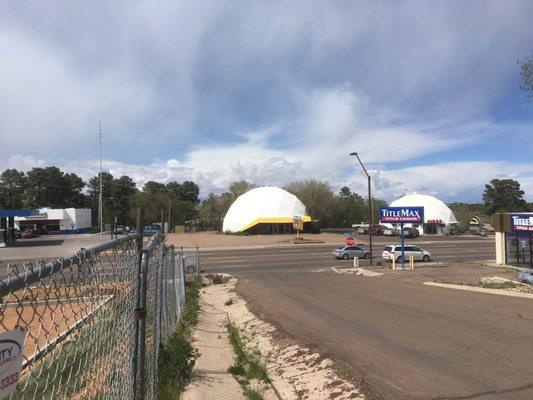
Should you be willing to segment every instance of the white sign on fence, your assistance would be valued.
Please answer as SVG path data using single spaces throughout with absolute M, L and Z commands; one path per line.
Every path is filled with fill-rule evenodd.
M 13 393 L 16 388 L 22 371 L 23 353 L 23 346 L 27 334 L 27 330 L 22 328 L 16 328 L 16 329 L 6 332 L 0 334 L 0 399 L 4 399 Z

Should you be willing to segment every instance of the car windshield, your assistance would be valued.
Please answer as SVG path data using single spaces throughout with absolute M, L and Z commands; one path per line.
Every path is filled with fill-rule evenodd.
M 384 249 L 384 251 L 391 251 L 393 247 L 391 246 L 385 246 Z

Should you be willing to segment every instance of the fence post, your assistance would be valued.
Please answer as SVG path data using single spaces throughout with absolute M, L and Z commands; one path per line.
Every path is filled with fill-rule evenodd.
M 133 394 L 133 399 L 136 400 L 139 398 L 138 376 L 139 368 L 139 340 L 140 342 L 139 333 L 139 311 L 141 308 L 141 282 L 143 255 L 143 207 L 137 207 L 137 216 L 136 227 L 138 236 L 136 240 L 137 268 L 136 285 L 134 289 L 135 302 L 134 315 L 134 348 L 132 360 L 132 372 Z
M 199 251 L 199 247 L 196 247 L 196 259 L 197 273 L 199 277 L 201 274 L 200 262 Z
M 176 259 L 175 249 L 174 245 L 171 245 L 171 267 L 173 270 L 174 293 L 175 297 L 175 304 L 177 309 L 176 316 L 176 321 L 173 322 L 176 323 L 179 318 L 179 316 L 181 313 L 181 306 L 179 300 L 179 293 L 178 284 L 179 280 L 177 272 L 178 272 L 177 268 Z
M 166 329 L 167 316 L 166 309 L 166 302 L 167 304 L 166 294 L 167 290 L 166 285 L 167 285 L 166 278 L 166 249 L 165 244 L 163 239 L 161 246 L 161 261 L 159 269 L 159 299 L 160 297 L 159 306 L 159 343 L 162 343 L 163 333 L 162 335 L 163 328 Z
M 143 251 L 141 267 L 140 291 L 139 292 L 140 305 L 136 312 L 136 318 L 139 322 L 139 347 L 138 366 L 139 376 L 138 380 L 139 394 L 139 399 L 144 400 L 146 393 L 146 376 L 145 372 L 146 346 L 146 320 L 147 312 L 146 308 L 147 288 L 147 272 L 150 256 L 149 251 Z

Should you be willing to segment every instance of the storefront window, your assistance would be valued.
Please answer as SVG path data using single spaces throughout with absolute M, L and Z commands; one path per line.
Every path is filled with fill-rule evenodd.
M 533 268 L 533 234 L 530 232 L 526 232 L 522 233 L 506 233 L 505 235 L 506 263 L 519 266 Z

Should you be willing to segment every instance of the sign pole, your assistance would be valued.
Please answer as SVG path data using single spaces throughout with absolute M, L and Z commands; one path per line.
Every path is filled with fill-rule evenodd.
M 401 251 L 402 265 L 402 269 L 405 269 L 405 263 L 404 244 L 404 225 L 402 221 L 401 226 L 401 231 L 400 235 L 401 239 Z

